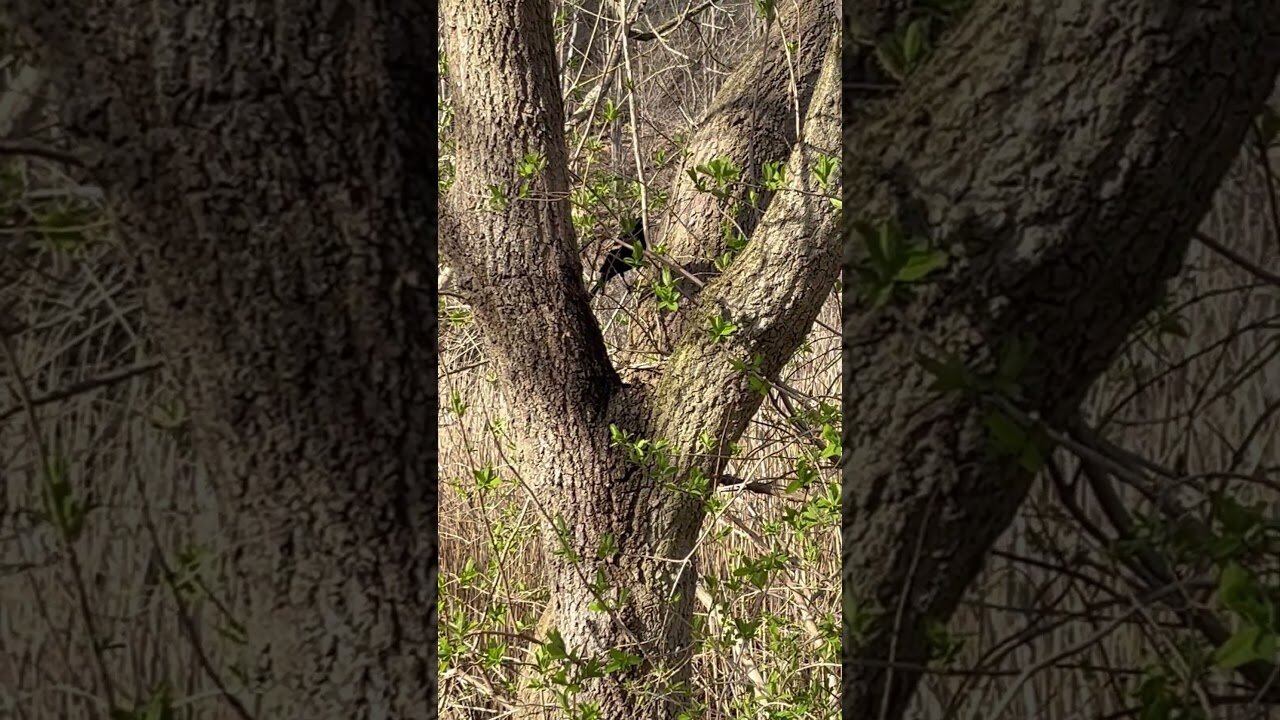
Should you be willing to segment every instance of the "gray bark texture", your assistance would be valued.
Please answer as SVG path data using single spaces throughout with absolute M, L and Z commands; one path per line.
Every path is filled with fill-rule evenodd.
M 240 663 L 254 686 L 241 696 L 243 709 L 261 718 L 422 718 L 435 716 L 435 441 L 434 168 L 433 133 L 424 125 L 436 110 L 428 78 L 436 65 L 432 3 L 214 2 L 79 2 L 6 0 L 0 10 L 32 38 L 65 102 L 63 128 L 117 208 L 119 228 L 148 288 L 150 321 L 174 365 L 186 370 L 188 399 L 204 459 L 213 465 L 224 507 L 237 531 L 230 560 L 233 615 L 243 623 L 247 642 Z
M 833 9 L 826 18 L 821 73 L 807 76 L 809 101 L 801 108 L 803 141 L 789 151 L 787 174 L 795 191 L 776 194 L 737 260 L 681 310 L 693 319 L 653 383 L 624 383 L 612 367 L 599 328 L 589 309 L 570 218 L 568 173 L 549 9 L 544 2 L 479 3 L 451 0 L 442 7 L 456 106 L 457 182 L 443 202 L 441 248 L 490 348 L 509 406 L 521 409 L 511 425 L 523 433 L 521 469 L 545 511 L 544 548 L 571 548 L 577 562 L 549 552 L 544 561 L 554 605 L 542 628 L 556 627 L 573 653 L 601 659 L 612 648 L 641 656 L 641 666 L 587 683 L 578 700 L 595 702 L 602 718 L 674 718 L 689 680 L 695 569 L 690 559 L 705 511 L 702 497 L 670 488 L 698 471 L 714 479 L 763 399 L 733 362 L 760 358 L 759 374 L 772 377 L 800 345 L 838 273 L 836 218 L 812 171 L 821 156 L 834 156 L 839 140 L 837 19 Z M 639 439 L 667 443 L 672 475 L 629 462 L 622 449 L 611 444 L 611 424 Z M 547 160 L 546 168 L 526 183 L 529 200 L 518 199 L 517 163 L 531 153 Z M 588 609 L 598 599 L 590 584 L 600 576 L 626 595 L 607 593 L 614 609 L 604 613 Z M 544 696 L 532 692 L 524 703 L 527 717 L 561 717 Z M 738 333 L 714 343 L 705 328 L 713 315 L 737 324 Z M 511 202 L 496 209 L 487 201 L 496 182 Z M 600 560 L 597 553 L 607 535 L 617 547 L 617 554 Z M 730 158 L 745 167 L 755 159 L 739 155 Z M 563 534 L 550 520 L 563 517 Z M 799 3 L 810 11 L 824 3 Z
M 780 3 L 774 23 L 795 47 L 785 50 L 775 34 L 762 36 L 760 51 L 751 53 L 726 81 L 690 141 L 689 152 L 675 176 L 669 205 L 663 215 L 654 245 L 665 244 L 669 258 L 704 283 L 718 275 L 713 260 L 727 251 L 726 227 L 750 238 L 772 200 L 772 193 L 762 187 L 764 163 L 785 161 L 801 131 L 804 108 L 808 106 L 825 59 L 838 39 L 829 28 L 838 11 L 833 0 L 810 0 L 803 2 Z M 658 316 L 650 305 L 639 308 L 630 340 L 635 352 L 671 353 L 671 342 L 685 330 L 669 316 Z M 738 181 L 723 199 L 699 189 L 687 173 L 716 158 L 729 158 L 742 169 Z M 701 289 L 683 276 L 679 281 L 686 297 L 695 297 Z M 748 189 L 758 192 L 754 204 L 748 196 Z
M 1280 5 L 1268 2 L 1231 2 L 1196 6 L 1151 2 L 978 2 L 930 60 L 910 77 L 891 104 L 864 106 L 846 118 L 844 184 L 847 212 L 896 217 L 912 232 L 935 239 L 952 257 L 943 277 L 901 305 L 869 313 L 848 293 L 845 316 L 844 581 L 846 627 L 843 705 L 847 717 L 901 718 L 927 661 L 926 626 L 949 618 L 994 541 L 1007 528 L 1028 488 L 1031 475 L 993 452 L 975 396 L 931 391 L 932 378 L 913 357 L 951 353 L 977 372 L 994 370 L 1002 344 L 1015 337 L 1032 339 L 1036 349 L 1021 381 L 1024 409 L 1055 425 L 1072 416 L 1093 382 L 1184 260 L 1189 239 L 1275 79 L 1280 57 Z M 861 241 L 846 238 L 846 278 L 861 260 Z M 868 618 L 862 627 L 848 624 L 858 612 Z
M 795 47 L 787 51 L 773 36 L 763 36 L 761 52 L 753 52 L 726 82 L 691 141 L 691 151 L 677 176 L 672 193 L 672 207 L 680 209 L 664 227 L 662 241 L 667 245 L 671 258 L 704 281 L 716 275 L 711 259 L 728 249 L 723 240 L 722 224 L 729 222 L 750 237 L 772 196 L 761 188 L 763 162 L 786 160 L 799 134 L 802 109 L 807 107 L 833 38 L 829 28 L 836 15 L 836 3 L 826 0 L 779 3 L 777 23 Z M 730 190 L 730 211 L 726 212 L 725 201 L 697 189 L 685 172 L 718 157 L 747 159 L 752 162 L 742 165 L 741 186 Z M 759 207 L 751 207 L 746 188 L 759 190 Z

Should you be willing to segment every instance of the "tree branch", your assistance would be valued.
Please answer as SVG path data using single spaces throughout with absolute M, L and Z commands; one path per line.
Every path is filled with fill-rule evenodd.
M 1030 484 L 1031 474 L 992 456 L 984 406 L 972 399 L 930 390 L 934 377 L 913 359 L 922 352 L 938 360 L 950 356 L 974 373 L 992 373 L 1014 339 L 1037 348 L 1018 381 L 1028 408 L 1052 423 L 1070 416 L 1185 257 L 1188 242 L 1274 81 L 1280 61 L 1280 6 L 1243 0 L 1171 13 L 1161 0 L 1074 3 L 980 1 L 923 64 L 912 71 L 895 101 L 845 133 L 845 207 L 867 221 L 895 220 L 912 236 L 927 238 L 949 255 L 948 265 L 904 299 L 878 311 L 859 306 L 849 293 L 845 316 L 846 407 L 858 411 L 844 420 L 844 593 L 871 607 L 895 607 L 906 592 L 908 615 L 898 627 L 877 619 L 861 637 L 846 637 L 846 661 L 881 659 L 897 634 L 900 660 L 922 662 L 927 658 L 925 619 L 948 619 L 992 546 L 1013 518 Z M 900 718 L 920 676 L 896 673 L 885 702 L 886 674 L 850 665 L 841 705 L 858 715 Z M 929 496 L 942 499 L 916 574 L 906 571 Z M 868 259 L 860 244 L 846 242 L 845 278 Z
M 18 142 L 0 141 L 0 155 L 37 157 L 76 167 L 84 167 L 85 163 L 82 159 L 69 152 L 34 143 L 24 142 Z

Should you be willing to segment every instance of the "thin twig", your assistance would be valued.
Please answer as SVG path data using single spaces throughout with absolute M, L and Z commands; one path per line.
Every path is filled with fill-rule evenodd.
M 0 156 L 22 156 L 37 157 L 58 162 L 76 167 L 85 167 L 85 162 L 73 154 L 69 152 L 46 146 L 32 143 L 0 141 Z
M 232 693 L 209 658 L 200 639 L 195 620 L 179 590 L 175 581 L 176 574 L 165 559 L 157 530 L 144 495 L 144 501 L 142 507 L 145 527 L 152 542 L 154 551 L 153 558 L 159 565 L 177 606 L 179 622 L 190 643 L 198 664 L 241 720 L 254 720 L 254 717 L 240 699 Z
M 640 41 L 648 41 L 656 39 L 660 36 L 664 35 L 708 8 L 712 7 L 714 3 L 709 0 L 695 7 L 691 6 L 683 12 L 650 31 L 642 31 L 628 30 L 628 37 L 633 40 Z
M 118 383 L 153 371 L 161 367 L 165 363 L 157 360 L 106 373 L 90 379 L 79 381 L 40 396 L 30 397 L 30 404 L 32 408 L 67 399 L 85 392 Z M 0 411 L 0 422 L 24 411 L 25 403 Z
M 1211 250 L 1238 265 L 1257 278 L 1273 285 L 1280 286 L 1280 276 L 1261 267 L 1252 261 L 1237 253 L 1215 239 L 1200 231 L 1195 231 L 1193 236 Z

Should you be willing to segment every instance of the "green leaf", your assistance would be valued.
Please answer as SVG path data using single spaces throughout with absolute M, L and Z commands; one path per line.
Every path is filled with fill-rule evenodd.
M 1227 563 L 1220 572 L 1218 587 L 1218 594 L 1220 599 L 1226 607 L 1233 609 L 1251 595 L 1252 587 L 1248 573 L 1241 565 L 1233 561 Z
M 1033 440 L 1029 440 L 1023 448 L 1018 458 L 1018 464 L 1025 470 L 1031 473 L 1038 473 L 1044 466 L 1044 458 L 1038 444 Z
M 935 377 L 930 390 L 945 392 L 969 389 L 974 384 L 967 368 L 959 358 L 953 355 L 941 360 L 929 357 L 922 354 L 917 354 L 917 362 L 928 372 Z
M 1257 581 L 1238 563 L 1231 561 L 1221 571 L 1217 593 L 1222 604 L 1254 626 L 1269 628 L 1274 624 L 1274 608 Z
M 612 648 L 608 650 L 609 659 L 605 665 L 603 670 L 607 673 L 619 672 L 637 666 L 641 663 L 641 658 L 637 656 L 618 649 Z
M 907 67 L 914 65 L 923 55 L 926 49 L 927 35 L 924 19 L 917 19 L 908 26 L 902 44 L 902 53 Z
M 1226 533 L 1234 535 L 1244 536 L 1264 522 L 1263 509 L 1257 505 L 1245 506 L 1238 502 L 1231 496 L 1217 492 L 1212 499 L 1213 514 L 1221 524 Z
M 1028 365 L 1034 350 L 1034 340 L 1016 336 L 1009 339 L 1004 347 L 996 374 L 996 379 L 1007 383 L 1015 381 L 1019 378 Z
M 557 629 L 553 629 L 548 632 L 547 640 L 541 645 L 549 657 L 557 660 L 570 658 L 570 656 L 562 635 Z
M 842 442 L 838 431 L 832 424 L 823 424 L 821 432 L 822 438 L 825 443 L 824 447 L 820 452 L 820 458 L 839 458 L 842 453 Z
M 753 621 L 749 621 L 733 617 L 732 621 L 738 634 L 742 639 L 749 640 L 753 638 L 763 621 L 758 619 Z
M 896 80 L 901 80 L 905 74 L 906 64 L 903 50 L 895 37 L 887 37 L 878 41 L 876 45 L 876 54 L 883 68 Z
M 1278 134 L 1280 134 L 1280 115 L 1275 108 L 1265 105 L 1259 119 L 1259 132 L 1262 143 L 1268 146 L 1272 144 Z
M 875 288 L 870 297 L 870 304 L 873 309 L 877 309 L 887 305 L 892 296 L 894 288 L 892 284 L 886 284 Z
M 1224 669 L 1230 670 L 1256 660 L 1271 661 L 1275 655 L 1276 647 L 1276 638 L 1274 634 L 1268 633 L 1255 626 L 1245 626 L 1237 631 L 1215 651 L 1213 658 L 1215 664 Z
M 902 229 L 895 219 L 891 218 L 881 225 L 879 236 L 883 254 L 885 269 L 896 270 L 903 266 L 907 259 L 907 251 L 904 234 Z
M 939 249 L 912 254 L 896 275 L 897 280 L 903 282 L 914 282 L 919 280 L 939 269 L 946 266 L 948 259 L 947 254 Z
M 1004 413 L 997 411 L 991 411 L 986 415 L 984 422 L 998 451 L 1004 454 L 1014 454 L 1020 456 L 1028 443 L 1027 435 L 1023 428 L 1011 418 Z

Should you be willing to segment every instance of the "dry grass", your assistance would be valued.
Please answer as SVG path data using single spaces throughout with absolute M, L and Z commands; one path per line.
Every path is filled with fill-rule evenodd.
M 191 643 L 184 639 L 171 592 L 159 575 L 153 552 L 163 552 L 172 563 L 175 552 L 198 545 L 218 549 L 221 523 L 207 478 L 176 431 L 164 428 L 163 408 L 173 406 L 178 384 L 157 366 L 155 351 L 147 342 L 137 289 L 125 269 L 128 264 L 103 227 L 89 227 L 79 240 L 38 229 L 58 201 L 18 201 L 29 211 L 24 232 L 7 234 L 0 305 L 9 310 L 5 323 L 22 322 L 5 333 L 0 361 L 0 474 L 4 479 L 0 521 L 0 718 L 104 718 L 109 693 L 124 707 L 146 700 L 161 683 L 170 683 L 182 718 L 225 718 L 212 683 L 198 671 Z M 83 531 L 72 543 L 49 522 L 43 495 L 51 481 L 41 465 L 48 457 L 76 501 L 86 507 Z M 66 179 L 48 170 L 19 176 L 27 197 L 65 186 Z M 212 647 L 219 645 L 212 618 L 195 607 Z M 160 544 L 153 542 L 144 520 L 151 516 Z M 81 207 L 89 215 L 100 215 L 100 209 Z M 92 649 L 89 637 L 98 637 L 98 650 Z
M 787 567 L 773 575 L 766 587 L 727 592 L 709 609 L 705 582 L 700 587 L 698 614 L 704 643 L 695 658 L 696 691 L 707 705 L 706 719 L 744 717 L 742 708 L 797 708 L 796 718 L 836 717 L 837 707 L 836 623 L 824 628 L 822 624 L 838 618 L 838 532 L 835 519 L 801 533 L 782 531 L 787 513 L 817 498 L 838 482 L 837 468 L 827 465 L 819 482 L 806 491 L 779 497 L 750 493 L 728 493 L 723 510 L 707 520 L 696 556 L 701 577 L 729 581 L 743 561 L 776 552 L 788 557 Z M 485 662 L 487 632 L 520 634 L 537 620 L 547 599 L 542 589 L 535 494 L 515 479 L 484 495 L 476 492 L 471 470 L 491 465 L 507 478 L 515 478 L 519 468 L 510 464 L 514 448 L 502 448 L 490 428 L 504 425 L 504 404 L 496 385 L 484 377 L 485 367 L 448 375 L 450 366 L 471 364 L 475 359 L 462 337 L 474 331 L 467 327 L 447 332 L 441 345 L 471 356 L 454 363 L 446 353 L 442 358 L 441 394 L 454 394 L 469 406 L 461 419 L 442 406 L 440 444 L 442 490 L 440 505 L 441 571 L 445 588 L 440 622 L 463 616 L 480 623 L 441 679 L 443 718 L 500 718 L 513 701 L 509 683 L 529 644 L 517 640 L 505 645 L 503 661 L 494 666 Z M 767 402 L 742 440 L 742 452 L 728 471 L 745 479 L 780 478 L 774 483 L 781 489 L 794 475 L 794 463 L 807 448 L 785 424 L 779 411 Z M 840 373 L 838 337 L 820 326 L 810 334 L 811 351 L 792 363 L 782 381 L 812 398 L 837 404 Z M 719 642 L 725 638 L 727 614 L 742 619 L 767 620 L 781 639 Z M 833 295 L 819 318 L 829 327 L 838 327 L 838 299 Z M 604 317 L 613 340 L 622 341 L 625 330 Z M 480 578 L 463 579 L 464 568 L 491 569 Z M 503 619 L 490 625 L 482 619 L 497 615 Z

